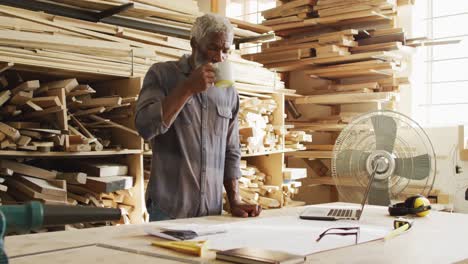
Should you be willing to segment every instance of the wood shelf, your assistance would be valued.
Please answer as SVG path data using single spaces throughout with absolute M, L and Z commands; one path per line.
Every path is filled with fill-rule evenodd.
M 120 155 L 137 154 L 141 154 L 143 151 L 136 149 L 127 149 L 125 150 L 109 150 L 97 151 L 77 152 L 55 151 L 48 152 L 28 151 L 10 151 L 6 150 L 0 151 L 0 157 L 42 157 L 46 158 L 67 157 L 86 157 L 105 156 Z
M 393 92 L 377 92 L 373 93 L 348 93 L 338 94 L 322 95 L 306 96 L 295 100 L 296 104 L 322 104 L 326 105 L 345 104 L 365 103 L 374 102 L 382 102 L 391 101 L 397 94 Z
M 295 152 L 304 150 L 306 149 L 286 149 L 284 150 L 271 151 L 252 153 L 246 154 L 242 154 L 241 156 L 242 158 L 249 157 L 265 156 L 270 155 L 276 154 L 287 153 Z M 152 151 L 145 151 L 147 152 L 143 152 L 143 155 L 149 156 L 152 155 Z
M 292 157 L 298 158 L 315 159 L 331 159 L 333 154 L 333 151 L 311 151 L 305 150 L 307 151 L 299 151 L 291 153 L 286 154 L 287 156 Z
M 317 131 L 334 132 L 338 132 L 344 129 L 347 125 L 348 124 L 332 124 L 312 123 L 305 123 L 293 122 L 289 122 L 288 125 L 293 125 L 295 129 L 309 131 Z
M 242 157 L 249 157 L 262 156 L 276 154 L 284 153 L 288 153 L 301 151 L 303 150 L 291 149 L 287 149 L 283 150 L 271 151 L 262 152 L 247 154 L 242 154 Z

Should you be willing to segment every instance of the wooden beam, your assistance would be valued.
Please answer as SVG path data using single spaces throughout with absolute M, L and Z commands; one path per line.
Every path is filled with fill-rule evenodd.
M 108 124 L 113 127 L 120 129 L 135 135 L 139 136 L 139 133 L 136 131 L 127 127 L 114 122 L 107 119 L 105 119 L 95 115 L 89 115 L 89 118 L 93 119 L 93 120 L 102 122 Z
M 2 168 L 9 169 L 19 174 L 35 177 L 48 180 L 57 178 L 56 177 L 56 172 L 45 170 L 41 168 L 36 167 L 20 163 L 14 161 L 8 160 L 2 159 L 4 160 L 0 160 L 0 167 Z
M 14 63 L 10 62 L 1 62 L 0 65 L 0 73 L 1 73 L 9 69 L 14 66 Z
M 339 104 L 364 103 L 369 102 L 379 102 L 390 101 L 397 95 L 392 92 L 377 92 L 375 93 L 348 93 L 350 94 L 345 93 L 341 94 L 325 95 L 307 96 L 300 98 L 295 99 L 296 104 L 324 104 L 328 105 Z

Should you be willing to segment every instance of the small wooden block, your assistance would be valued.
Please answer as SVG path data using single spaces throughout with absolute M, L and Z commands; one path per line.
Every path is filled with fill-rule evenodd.
M 67 151 L 74 152 L 84 152 L 91 151 L 92 148 L 91 147 L 89 144 L 77 144 L 75 145 L 71 144 L 67 149 Z
M 31 101 L 27 101 L 25 105 L 29 107 L 31 110 L 36 111 L 43 111 L 43 108 L 37 105 L 33 102 L 30 100 Z
M 125 165 L 113 163 L 102 163 L 91 161 L 88 162 L 84 161 L 79 161 L 77 164 L 81 170 L 89 175 L 95 176 L 97 177 L 116 176 L 127 175 L 128 171 L 128 167 Z
M 14 94 L 9 103 L 15 105 L 24 105 L 25 103 L 33 98 L 33 92 L 19 91 L 18 93 Z
M 32 102 L 39 106 L 43 108 L 47 108 L 56 106 L 60 106 L 62 105 L 60 101 L 58 96 L 49 96 L 45 97 L 36 97 L 31 99 Z
M 38 89 L 40 86 L 40 84 L 38 80 L 33 80 L 35 81 L 30 81 L 24 82 L 11 90 L 13 94 L 15 94 L 21 91 L 29 92 Z
M 28 145 L 31 140 L 32 140 L 31 137 L 25 136 L 21 136 L 17 142 L 16 141 L 17 145 L 22 146 Z
M 2 106 L 5 102 L 9 100 L 11 96 L 11 92 L 8 90 L 0 92 L 0 106 Z
M 130 188 L 133 186 L 133 177 L 127 176 L 109 176 L 107 177 L 88 177 L 86 182 L 85 187 L 95 192 L 102 193 L 107 193 Z
M 42 86 L 41 88 L 43 87 L 47 87 L 46 91 L 49 90 L 64 88 L 65 88 L 66 92 L 69 93 L 79 85 L 77 80 L 75 79 L 64 79 L 66 80 L 61 80 L 47 83 Z
M 15 141 L 17 141 L 20 137 L 21 136 L 18 130 L 2 122 L 0 122 L 0 132 L 4 133 L 6 136 Z
M 58 173 L 57 175 L 57 179 L 67 180 L 67 183 L 76 184 L 85 184 L 87 179 L 87 174 L 80 172 L 72 172 L 66 173 Z

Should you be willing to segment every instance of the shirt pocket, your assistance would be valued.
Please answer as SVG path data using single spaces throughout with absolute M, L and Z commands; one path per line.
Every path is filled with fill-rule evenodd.
M 228 128 L 229 122 L 232 117 L 232 113 L 231 108 L 222 106 L 217 106 L 217 113 L 215 123 L 215 132 L 217 135 L 221 135 L 226 134 Z

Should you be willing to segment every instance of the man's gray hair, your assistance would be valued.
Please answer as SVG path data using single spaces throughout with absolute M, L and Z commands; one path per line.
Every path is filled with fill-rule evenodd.
M 234 29 L 230 22 L 228 18 L 219 15 L 213 14 L 206 14 L 202 16 L 197 17 L 192 28 L 191 33 L 191 37 L 194 38 L 198 43 L 207 35 L 211 33 L 225 32 L 228 36 L 228 40 L 232 43 L 234 36 Z

